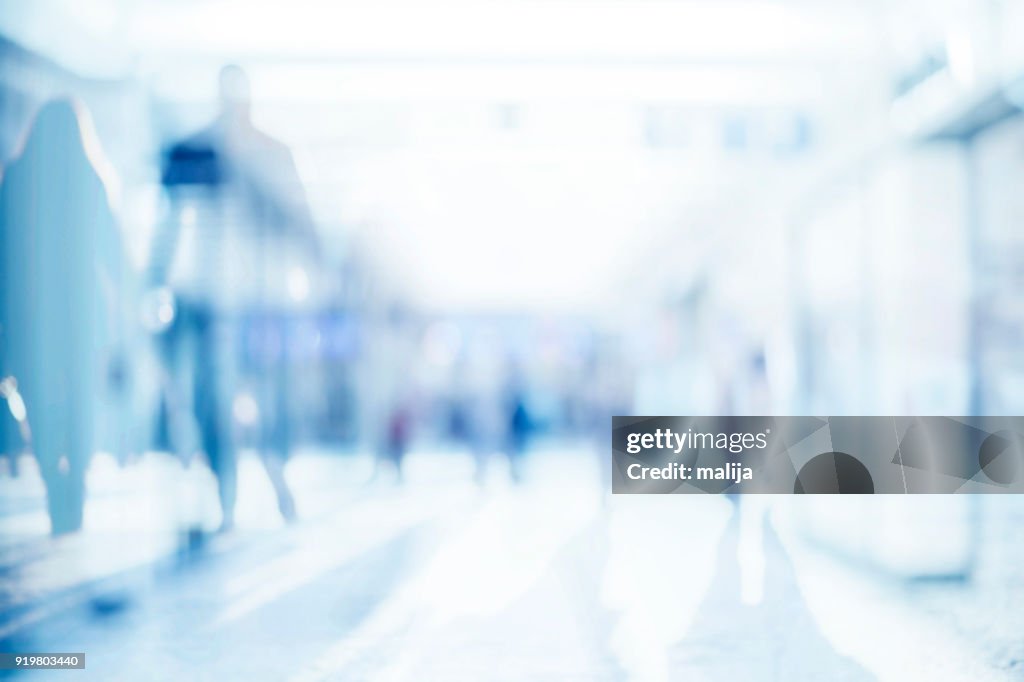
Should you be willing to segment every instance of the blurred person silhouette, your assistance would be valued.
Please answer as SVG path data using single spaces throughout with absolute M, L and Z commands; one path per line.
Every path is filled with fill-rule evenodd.
M 380 315 L 371 323 L 374 342 L 367 350 L 362 367 L 368 376 L 367 389 L 362 395 L 362 409 L 368 421 L 365 428 L 369 446 L 374 454 L 374 466 L 370 481 L 377 481 L 385 470 L 392 469 L 398 482 L 402 480 L 402 467 L 412 434 L 416 393 L 414 382 L 416 364 L 415 359 L 421 334 L 420 324 L 402 302 L 391 301 L 379 311 Z
M 481 373 L 474 377 L 467 394 L 466 412 L 468 441 L 474 464 L 474 482 L 480 486 L 484 486 L 488 479 L 492 457 L 496 454 L 501 454 L 506 448 L 508 439 L 509 411 L 505 394 L 500 385 L 494 385 L 492 378 Z
M 447 435 L 450 440 L 458 446 L 470 444 L 470 427 L 467 407 L 465 403 L 465 398 L 457 392 L 448 400 L 447 431 Z
M 4 172 L 0 188 L 0 266 L 5 278 L 0 296 L 0 378 L 6 377 L 6 396 L 15 418 L 32 426 L 21 431 L 29 436 L 45 485 L 52 532 L 56 535 L 79 530 L 83 522 L 85 472 L 94 448 L 95 405 L 124 368 L 117 354 L 117 310 L 126 264 L 111 202 L 112 180 L 86 109 L 77 101 L 62 99 L 46 103 L 37 113 L 20 152 Z
M 403 462 L 408 449 L 412 434 L 413 422 L 413 411 L 411 401 L 406 398 L 401 398 L 393 407 L 388 417 L 386 440 L 384 454 L 384 460 L 391 464 L 394 469 L 397 481 L 401 482 L 403 478 Z
M 765 571 L 765 526 L 770 524 L 771 496 L 754 494 L 748 496 L 734 495 L 739 527 L 737 550 L 741 581 L 741 600 L 748 605 L 759 605 L 764 597 Z M 737 415 L 773 415 L 772 393 L 768 376 L 766 352 L 763 345 L 758 345 L 747 355 L 745 376 L 741 377 L 742 382 L 737 391 Z
M 237 482 L 237 458 L 234 422 L 258 422 L 261 457 L 276 494 L 280 513 L 289 522 L 296 516 L 295 501 L 282 472 L 291 446 L 288 425 L 288 365 L 287 312 L 308 295 L 310 281 L 301 264 L 319 251 L 312 219 L 292 155 L 286 146 L 255 127 L 251 118 L 250 84 L 246 73 L 239 66 L 227 65 L 219 74 L 219 114 L 209 126 L 170 147 L 166 155 L 161 180 L 170 199 L 170 211 L 152 245 L 148 279 L 151 286 L 172 289 L 176 314 L 162 337 L 162 350 L 172 376 L 164 416 L 168 424 L 182 423 L 174 411 L 191 412 L 197 425 L 200 444 L 217 479 L 223 531 L 233 527 Z M 240 368 L 240 330 L 244 319 L 271 316 L 281 320 L 275 344 L 272 366 L 257 369 L 258 376 L 246 383 L 258 385 L 254 395 L 238 393 Z M 167 428 L 171 449 L 181 449 L 173 428 Z M 191 379 L 191 402 L 183 387 Z
M 507 400 L 508 412 L 508 418 L 506 442 L 505 450 L 509 461 L 509 471 L 511 480 L 515 483 L 522 483 L 522 468 L 531 428 L 531 422 L 529 413 L 527 409 L 526 393 L 520 381 L 514 379 L 510 383 Z
M 472 396 L 469 408 L 470 446 L 474 461 L 474 482 L 482 487 L 487 481 L 490 462 L 493 455 L 502 449 L 502 440 L 506 431 L 507 411 L 499 391 L 478 390 Z
M 510 365 L 505 342 L 497 328 L 491 325 L 485 325 L 470 334 L 465 354 L 460 356 L 456 370 L 460 389 L 460 398 L 463 404 L 467 440 L 474 464 L 474 482 L 483 487 L 487 482 L 490 471 L 490 462 L 494 455 L 507 456 L 511 413 L 509 403 L 509 391 Z

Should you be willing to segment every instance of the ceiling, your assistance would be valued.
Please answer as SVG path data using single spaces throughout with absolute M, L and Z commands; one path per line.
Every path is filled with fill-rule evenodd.
M 158 98 L 204 118 L 212 101 L 216 67 L 228 61 L 244 63 L 252 75 L 258 121 L 293 146 L 317 212 L 327 230 L 359 226 L 387 273 L 421 301 L 444 307 L 579 307 L 599 305 L 650 252 L 650 239 L 673 251 L 708 241 L 689 237 L 692 231 L 717 230 L 736 239 L 757 225 L 693 218 L 688 207 L 700 204 L 703 216 L 716 215 L 715 203 L 756 205 L 800 164 L 759 153 L 733 155 L 721 149 L 722 124 L 733 112 L 754 113 L 755 124 L 768 129 L 796 113 L 826 119 L 844 89 L 856 96 L 861 83 L 848 74 L 872 77 L 883 69 L 878 6 L 860 2 L 750 1 L 446 0 L 432 3 L 226 0 L 212 1 L 46 0 L 2 5 L 0 32 L 86 76 L 140 79 Z M 651 104 L 677 107 L 684 143 L 667 150 L 653 149 L 643 132 Z M 689 270 L 701 264 L 699 253 L 678 260 Z

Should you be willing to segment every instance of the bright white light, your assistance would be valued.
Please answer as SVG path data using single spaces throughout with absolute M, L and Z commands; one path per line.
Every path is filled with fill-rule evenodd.
M 143 324 L 151 333 L 158 333 L 164 331 L 173 321 L 176 315 L 176 304 L 173 292 L 164 286 L 146 293 L 143 300 L 142 319 Z
M 13 376 L 7 376 L 0 383 L 0 397 L 4 397 L 7 401 L 10 412 L 12 416 L 17 422 L 22 423 L 26 420 L 27 412 L 24 402 L 17 389 L 17 383 Z
M 14 419 L 19 423 L 24 422 L 27 416 L 26 408 L 23 400 L 18 392 L 14 390 L 8 397 L 8 407 Z
M 197 211 L 195 206 L 190 204 L 183 207 L 180 214 L 180 222 L 181 226 L 186 228 L 195 226 L 197 218 Z
M 435 366 L 444 367 L 450 366 L 457 357 L 462 345 L 462 336 L 460 330 L 452 323 L 436 323 L 428 329 L 424 338 L 424 352 L 429 362 Z
M 257 402 L 252 395 L 246 392 L 242 392 L 235 396 L 232 407 L 232 412 L 236 422 L 243 426 L 253 426 L 259 421 L 259 410 Z
M 820 92 L 820 76 L 812 71 L 768 65 L 705 63 L 665 64 L 658 63 L 610 67 L 591 64 L 537 63 L 477 63 L 405 65 L 317 62 L 257 64 L 249 69 L 257 101 L 378 102 L 382 99 L 427 100 L 452 99 L 483 102 L 535 100 L 562 101 L 586 99 L 633 101 L 665 98 L 668 92 L 673 100 L 736 104 L 788 102 Z M 205 97 L 203 74 L 168 71 L 156 86 L 166 97 Z M 330 126 L 346 125 L 328 112 L 322 115 Z M 267 113 L 265 107 L 254 113 L 262 121 Z M 305 115 L 317 116 L 316 109 Z
M 759 55 L 865 53 L 873 43 L 865 12 L 832 6 L 822 9 L 807 4 L 796 8 L 785 3 L 739 1 L 722 3 L 641 1 L 628 3 L 591 2 L 545 3 L 502 1 L 483 3 L 450 2 L 432 3 L 334 3 L 300 0 L 287 3 L 222 0 L 204 3 L 155 3 L 142 6 L 126 20 L 128 41 L 140 50 L 173 52 L 186 46 L 190 52 L 232 55 L 273 54 L 325 57 L 348 54 L 484 55 L 493 56 L 543 55 L 737 58 Z
M 310 283 L 308 275 L 305 270 L 300 267 L 294 267 L 288 272 L 287 283 L 288 291 L 289 295 L 293 301 L 300 303 L 304 301 L 308 298 L 310 290 Z
M 974 85 L 976 72 L 975 53 L 971 38 L 971 34 L 968 28 L 958 24 L 950 30 L 946 43 L 947 55 L 951 72 L 955 81 L 961 86 L 970 87 Z

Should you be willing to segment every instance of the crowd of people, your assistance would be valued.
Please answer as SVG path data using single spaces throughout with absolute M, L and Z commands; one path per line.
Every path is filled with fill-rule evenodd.
M 186 464 L 200 451 L 216 478 L 223 531 L 232 529 L 237 496 L 238 458 L 242 443 L 258 451 L 285 521 L 297 518 L 296 499 L 284 476 L 285 464 L 295 444 L 287 324 L 263 325 L 276 350 L 267 361 L 246 364 L 243 350 L 252 319 L 284 319 L 294 303 L 294 269 L 286 254 L 300 252 L 303 263 L 317 262 L 324 254 L 290 149 L 253 125 L 249 79 L 241 68 L 229 65 L 220 72 L 218 115 L 201 130 L 164 145 L 158 176 L 167 203 L 140 269 L 130 266 L 118 220 L 117 176 L 104 154 L 85 105 L 74 99 L 56 99 L 43 105 L 33 119 L 22 146 L 5 170 L 0 193 L 3 232 L 0 259 L 8 284 L 0 295 L 0 377 L 8 414 L 0 414 L 0 451 L 30 450 L 38 461 L 55 535 L 75 531 L 82 526 L 86 469 L 97 444 L 98 403 L 132 402 L 137 363 L 125 339 L 142 336 L 156 362 L 157 390 L 139 447 L 174 453 Z M 497 453 L 505 458 L 511 480 L 520 482 L 529 438 L 537 425 L 523 371 L 500 352 L 487 372 L 471 366 L 460 369 L 462 380 L 441 395 L 424 396 L 411 377 L 409 339 L 423 330 L 385 314 L 380 333 L 368 343 L 363 362 L 374 369 L 371 386 L 358 395 L 378 473 L 389 470 L 401 481 L 404 459 L 424 424 L 473 457 L 476 481 L 483 483 Z M 592 402 L 583 430 L 602 432 L 606 406 Z

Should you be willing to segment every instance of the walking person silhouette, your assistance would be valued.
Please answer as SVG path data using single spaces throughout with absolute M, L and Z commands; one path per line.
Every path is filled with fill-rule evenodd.
M 21 150 L 5 170 L 0 187 L 0 266 L 4 278 L 0 293 L 0 378 L 7 377 L 8 394 L 16 390 L 25 410 L 18 416 L 29 424 L 30 442 L 45 484 L 52 531 L 55 535 L 76 531 L 82 526 L 85 490 L 85 472 L 94 447 L 95 408 L 116 370 L 117 308 L 125 267 L 121 240 L 110 203 L 111 180 L 88 114 L 80 102 L 63 99 L 46 103 L 36 115 Z
M 161 179 L 171 203 L 170 214 L 154 240 L 148 278 L 150 285 L 174 290 L 176 317 L 162 339 L 165 357 L 178 379 L 191 374 L 192 399 L 190 409 L 196 419 L 202 448 L 217 479 L 223 531 L 233 527 L 237 482 L 237 453 L 232 418 L 258 422 L 262 460 L 275 491 L 280 512 L 287 521 L 296 517 L 294 498 L 283 475 L 283 464 L 289 453 L 287 324 L 276 324 L 273 361 L 254 380 L 262 389 L 246 397 L 238 408 L 240 332 L 242 317 L 285 318 L 288 288 L 285 255 L 295 243 L 316 249 L 312 220 L 291 154 L 286 146 L 255 127 L 252 121 L 249 79 L 242 69 L 233 65 L 222 68 L 219 83 L 219 114 L 209 126 L 172 146 L 167 152 Z M 182 233 L 193 231 L 193 249 L 187 254 Z M 272 335 L 265 324 L 264 336 Z

